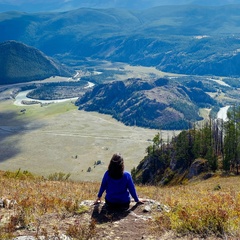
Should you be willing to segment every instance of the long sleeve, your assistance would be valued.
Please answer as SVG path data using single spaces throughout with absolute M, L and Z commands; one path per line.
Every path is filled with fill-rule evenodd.
M 98 198 L 101 198 L 104 192 L 105 191 L 106 191 L 106 195 L 105 197 L 107 201 L 114 203 L 126 203 L 130 201 L 130 194 L 133 198 L 137 203 L 139 201 L 135 188 L 132 178 L 130 173 L 126 172 L 124 172 L 123 177 L 120 179 L 113 179 L 109 176 L 108 171 L 106 171 L 103 177 L 100 188 L 98 194 Z
M 132 178 L 130 172 L 128 175 L 128 188 L 131 195 L 135 201 L 136 202 L 138 202 L 139 201 L 136 191 Z
M 98 197 L 101 198 L 102 196 L 102 195 L 106 189 L 107 185 L 107 172 L 105 172 L 105 173 L 102 180 L 100 188 L 98 193 Z

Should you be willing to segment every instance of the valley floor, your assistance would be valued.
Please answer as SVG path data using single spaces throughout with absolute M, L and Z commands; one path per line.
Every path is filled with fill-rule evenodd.
M 146 147 L 150 145 L 153 138 L 158 131 L 135 127 L 128 127 L 106 115 L 90 112 L 79 111 L 71 102 L 52 104 L 42 107 L 38 106 L 24 106 L 25 113 L 20 112 L 23 107 L 13 105 L 13 100 L 0 101 L 1 116 L 0 121 L 0 169 L 5 170 L 16 170 L 20 168 L 26 170 L 42 175 L 47 176 L 52 173 L 59 172 L 70 173 L 73 180 L 83 180 L 100 181 L 104 172 L 113 153 L 120 152 L 123 156 L 125 160 L 126 170 L 130 171 L 135 166 L 143 159 Z M 166 140 L 168 135 L 173 133 L 163 132 L 163 136 Z M 95 166 L 94 162 L 100 160 L 102 164 Z M 86 171 L 91 168 L 90 172 Z

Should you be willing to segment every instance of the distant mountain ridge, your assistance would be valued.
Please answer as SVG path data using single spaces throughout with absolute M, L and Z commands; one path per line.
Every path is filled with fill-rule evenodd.
M 0 41 L 14 40 L 23 42 L 38 49 L 51 56 L 67 64 L 71 64 L 73 59 L 77 61 L 86 61 L 87 58 L 124 62 L 135 65 L 154 66 L 163 71 L 186 74 L 228 76 L 240 76 L 240 65 L 239 38 L 240 28 L 239 19 L 240 5 L 230 5 L 215 7 L 207 6 L 182 5 L 177 7 L 169 6 L 156 7 L 142 11 L 130 11 L 122 9 L 98 9 L 82 8 L 71 11 L 56 13 L 37 13 L 9 12 L 0 14 Z
M 62 76 L 71 76 L 70 70 L 58 64 L 38 50 L 34 48 L 28 46 L 22 43 L 14 41 L 8 41 L 0 44 L 0 84 L 9 84 L 23 82 L 27 82 L 35 80 L 41 80 L 55 75 Z

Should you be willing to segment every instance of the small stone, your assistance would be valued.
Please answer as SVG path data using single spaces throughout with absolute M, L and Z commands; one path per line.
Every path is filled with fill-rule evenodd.
M 158 204 L 157 206 L 157 210 L 160 211 L 170 212 L 170 208 L 167 206 L 162 204 Z
M 151 207 L 148 205 L 146 205 L 143 210 L 143 212 L 151 212 Z
M 1 198 L 0 200 L 0 208 L 3 208 L 4 206 L 3 200 Z
M 30 236 L 19 236 L 21 237 L 17 237 L 12 240 L 36 240 L 34 237 Z
M 29 236 L 20 236 L 13 239 L 14 240 L 37 240 L 37 239 L 41 240 L 45 240 L 47 239 L 43 236 L 41 236 L 36 239 L 35 237 Z M 72 240 L 71 238 L 63 234 L 57 237 L 49 237 L 48 240 Z

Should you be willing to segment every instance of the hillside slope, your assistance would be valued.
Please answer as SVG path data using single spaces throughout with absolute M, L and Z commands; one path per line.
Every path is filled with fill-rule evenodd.
M 202 239 L 213 240 L 226 238 L 239 239 L 240 234 L 239 225 L 240 220 L 239 213 L 239 177 L 223 178 L 212 178 L 202 182 L 198 182 L 193 184 L 162 188 L 158 186 L 137 186 L 138 195 L 142 200 L 155 198 L 140 205 L 136 205 L 132 201 L 130 210 L 123 212 L 108 212 L 102 204 L 93 206 L 100 183 L 88 182 L 81 182 L 63 181 L 40 179 L 36 179 L 27 171 L 12 172 L 0 172 L 0 184 L 5 187 L 0 189 L 0 201 L 4 195 L 9 200 L 15 200 L 17 204 L 9 207 L 1 205 L 0 239 L 19 239 L 22 235 L 21 239 L 90 239 L 94 240 L 105 239 L 153 239 L 172 240 L 181 239 L 187 240 L 193 239 L 198 240 Z M 221 187 L 217 190 L 213 190 L 217 186 Z
M 123 82 L 119 81 L 107 84 L 101 84 L 97 86 L 91 91 L 87 92 L 84 96 L 79 98 L 75 103 L 79 108 L 88 111 L 96 111 L 103 113 L 111 114 L 113 117 L 127 125 L 146 127 L 158 129 L 181 129 L 188 128 L 190 123 L 200 120 L 202 119 L 198 114 L 199 106 L 211 106 L 216 105 L 215 101 L 201 89 L 195 88 L 190 89 L 174 81 L 171 81 L 164 79 L 151 80 L 133 79 L 129 79 Z
M 57 75 L 62 76 L 71 76 L 70 70 L 55 62 L 50 58 L 45 55 L 40 51 L 36 49 L 15 41 L 8 41 L 0 44 L 0 84 L 10 84 L 22 82 L 26 82 L 36 80 L 41 80 L 53 76 Z

